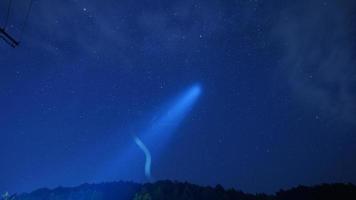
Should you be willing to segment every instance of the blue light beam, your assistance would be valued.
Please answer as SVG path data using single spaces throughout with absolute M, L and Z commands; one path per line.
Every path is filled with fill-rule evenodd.
M 135 136 L 134 139 L 135 142 L 138 146 L 144 153 L 146 158 L 145 165 L 145 173 L 146 177 L 148 180 L 152 180 L 151 173 L 151 161 L 152 163 L 151 155 L 148 149 L 144 144 L 139 138 Z
M 148 126 L 142 131 L 131 131 L 138 133 L 137 138 L 134 134 L 134 144 L 129 145 L 125 150 L 121 151 L 119 157 L 115 157 L 103 165 L 105 166 L 98 174 L 97 179 L 105 181 L 118 179 L 139 180 L 137 172 L 139 165 L 137 158 L 139 151 L 137 151 L 137 146 L 143 151 L 146 157 L 145 168 L 145 175 L 147 179 L 152 180 L 151 172 L 154 159 L 158 157 L 163 152 L 162 150 L 168 143 L 171 140 L 172 134 L 177 128 L 192 108 L 201 94 L 202 90 L 201 86 L 199 84 L 195 84 L 179 95 L 171 102 L 167 105 L 162 107 L 154 116 L 160 116 L 155 120 L 150 122 Z M 141 126 L 137 127 L 141 129 Z
M 184 118 L 192 108 L 197 100 L 201 93 L 201 86 L 197 84 L 194 85 L 177 98 L 169 107 L 168 111 L 165 111 L 163 115 L 159 119 L 155 121 L 147 131 L 143 132 L 140 137 L 142 140 L 151 151 L 152 154 L 158 154 L 162 152 L 162 148 L 167 145 L 173 133 Z
M 195 85 L 194 85 L 187 91 L 178 97 L 177 99 L 161 117 L 153 123 L 151 127 L 145 132 L 144 136 L 147 137 L 153 137 L 153 136 L 163 132 L 167 134 L 176 128 L 186 115 L 191 109 L 194 104 L 201 93 L 201 86 L 197 84 Z

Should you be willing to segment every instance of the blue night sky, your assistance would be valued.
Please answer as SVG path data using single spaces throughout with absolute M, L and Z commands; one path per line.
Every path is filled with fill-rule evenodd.
M 149 181 L 145 174 L 145 155 L 132 138 L 140 137 L 152 156 L 152 180 L 171 179 L 205 185 L 232 187 L 248 192 L 272 192 L 301 184 L 310 185 L 321 183 L 346 182 L 356 183 L 356 4 L 349 0 L 297 0 L 274 0 L 270 1 L 254 0 L 197 0 L 163 1 L 35 0 L 25 32 L 21 31 L 29 1 L 13 0 L 7 31 L 21 40 L 20 47 L 12 48 L 0 40 L 0 191 L 20 192 L 45 187 L 68 186 L 105 181 L 128 180 L 139 182 Z M 4 27 L 7 1 L 0 2 L 0 25 Z

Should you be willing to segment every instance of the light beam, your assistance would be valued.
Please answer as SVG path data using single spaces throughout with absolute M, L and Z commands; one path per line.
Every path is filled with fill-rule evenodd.
M 162 148 L 166 146 L 169 141 L 171 141 L 172 134 L 192 108 L 201 94 L 202 90 L 200 84 L 195 84 L 179 95 L 170 102 L 167 106 L 163 106 L 158 113 L 160 113 L 158 119 L 150 123 L 142 132 L 135 130 L 135 133 L 139 132 L 138 137 L 134 136 L 134 144 L 129 145 L 120 155 L 122 156 L 117 157 L 105 164 L 105 169 L 101 169 L 98 179 L 106 181 L 118 178 L 122 179 L 125 177 L 130 180 L 137 179 L 133 177 L 138 177 L 137 170 L 138 165 L 137 154 L 138 156 L 137 145 L 144 153 L 146 158 L 144 170 L 145 172 L 145 176 L 150 180 L 152 180 L 151 172 L 152 168 L 151 166 L 155 158 L 157 158 L 159 154 L 163 152 Z
M 191 109 L 197 100 L 201 93 L 201 86 L 197 84 L 194 85 L 182 94 L 170 105 L 168 110 L 155 122 L 153 123 L 151 127 L 142 134 L 141 135 L 142 140 L 146 145 L 153 153 L 158 154 L 162 152 L 162 148 L 171 140 L 169 139 L 173 133 L 184 118 Z
M 135 142 L 144 153 L 146 158 L 145 165 L 145 172 L 146 178 L 150 180 L 152 179 L 151 176 L 151 155 L 148 149 L 147 148 L 139 138 L 135 136 L 134 139 Z

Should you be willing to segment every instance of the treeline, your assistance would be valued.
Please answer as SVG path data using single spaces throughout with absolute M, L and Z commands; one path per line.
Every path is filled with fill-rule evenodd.
M 53 189 L 40 189 L 29 193 L 9 195 L 3 195 L 0 199 L 3 200 L 330 200 L 356 200 L 356 186 L 349 184 L 327 184 L 311 187 L 300 186 L 289 190 L 282 190 L 273 195 L 259 194 L 249 194 L 233 189 L 225 189 L 219 185 L 215 187 L 205 187 L 194 185 L 195 184 L 167 181 L 159 181 L 155 183 L 139 184 L 128 182 L 119 182 L 96 184 L 84 184 L 77 187 L 66 188 L 60 187 Z

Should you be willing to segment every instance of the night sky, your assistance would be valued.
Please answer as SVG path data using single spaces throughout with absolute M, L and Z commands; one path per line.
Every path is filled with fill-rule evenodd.
M 72 186 L 84 183 L 125 180 L 139 182 L 148 181 L 144 173 L 145 155 L 135 144 L 132 136 L 146 134 L 151 141 L 152 171 L 152 180 L 170 179 L 212 186 L 219 184 L 249 192 L 272 192 L 301 184 L 308 185 L 337 182 L 356 182 L 356 3 L 350 0 L 301 0 L 295 1 L 275 0 L 271 1 L 251 0 L 220 1 L 212 0 L 149 1 L 80 0 L 34 1 L 31 14 L 25 32 L 20 31 L 29 1 L 14 0 L 7 30 L 22 42 L 15 50 L 0 40 L 0 191 L 18 192 L 29 191 L 41 187 Z M 199 87 L 199 93 L 184 114 L 176 117 L 170 109 L 193 87 Z M 0 2 L 0 25 L 4 25 L 7 1 Z M 160 120 L 170 125 L 157 125 Z M 168 114 L 171 119 L 164 121 Z

